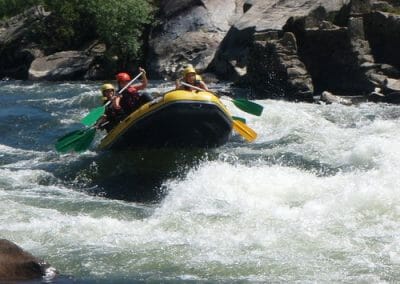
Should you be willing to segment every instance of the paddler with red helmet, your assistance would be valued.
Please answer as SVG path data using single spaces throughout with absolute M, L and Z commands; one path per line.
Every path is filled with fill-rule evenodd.
M 153 99 L 146 94 L 139 93 L 140 90 L 144 90 L 148 84 L 148 80 L 146 76 L 146 72 L 143 68 L 139 67 L 139 71 L 141 72 L 141 77 L 142 79 L 140 83 L 133 84 L 127 88 L 121 93 L 119 95 L 116 101 L 116 105 L 121 107 L 126 115 L 128 115 L 135 110 L 145 103 Z M 119 90 L 123 89 L 131 80 L 131 76 L 128 73 L 123 72 L 116 74 L 116 78 L 118 85 Z

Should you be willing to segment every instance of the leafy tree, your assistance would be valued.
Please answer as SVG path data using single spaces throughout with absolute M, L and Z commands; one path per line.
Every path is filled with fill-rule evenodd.
M 145 27 L 150 24 L 153 18 L 153 8 L 147 1 L 141 0 L 127 0 L 123 1 L 101 0 L 91 0 L 91 14 L 93 14 L 96 25 L 96 31 L 98 36 L 109 48 L 111 53 L 119 54 L 122 65 L 125 65 L 128 61 L 141 55 L 140 53 L 140 49 L 142 45 L 142 37 Z
M 117 55 L 120 66 L 125 67 L 128 63 L 137 59 L 141 56 L 141 48 L 143 45 L 144 33 L 146 29 L 153 21 L 154 2 L 150 0 L 66 0 L 0 0 L 0 18 L 11 16 L 17 14 L 25 9 L 35 5 L 42 4 L 51 14 L 42 22 L 35 23 L 31 28 L 30 40 L 37 43 L 49 53 L 69 49 L 78 49 L 92 41 L 97 39 L 106 44 L 109 57 Z
M 95 32 L 96 28 L 93 20 L 94 16 L 89 13 L 90 5 L 89 1 L 71 0 L 66 1 L 62 0 L 45 0 L 45 6 L 51 13 L 46 22 L 37 24 L 33 30 L 34 37 L 41 43 L 43 47 L 49 51 L 56 51 L 64 49 L 72 49 L 81 47 L 85 43 L 95 38 L 96 34 Z
M 27 8 L 34 6 L 34 5 L 43 4 L 43 0 L 0 0 L 0 19 L 14 16 L 22 12 Z
M 79 48 L 84 44 L 96 39 L 106 43 L 109 57 L 117 55 L 119 60 L 119 64 L 123 67 L 129 62 L 136 59 L 141 56 L 141 47 L 143 44 L 143 33 L 146 27 L 152 22 L 154 7 L 146 0 L 126 0 L 122 1 L 112 0 L 45 0 L 46 7 L 53 13 L 45 23 L 41 23 L 33 29 L 33 36 L 39 40 L 42 45 L 50 52 L 70 48 Z

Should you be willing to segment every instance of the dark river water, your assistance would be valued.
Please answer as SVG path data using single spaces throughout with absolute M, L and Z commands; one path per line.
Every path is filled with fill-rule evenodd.
M 78 121 L 100 103 L 99 83 L 32 83 L 6 81 L 0 83 L 0 237 L 11 240 L 33 254 L 48 261 L 61 272 L 61 276 L 52 283 L 131 283 L 136 281 L 161 282 L 231 282 L 368 283 L 398 282 L 400 278 L 400 106 L 366 103 L 354 106 L 306 104 L 267 100 L 256 101 L 265 107 L 262 117 L 252 116 L 239 110 L 231 102 L 226 102 L 228 109 L 235 115 L 246 118 L 248 125 L 258 133 L 258 139 L 251 145 L 235 134 L 225 146 L 210 150 L 182 149 L 142 149 L 120 152 L 98 152 L 96 146 L 104 134 L 99 130 L 89 152 L 59 155 L 54 148 L 55 141 L 66 133 L 83 127 Z M 164 92 L 172 88 L 172 84 L 151 82 L 149 92 Z

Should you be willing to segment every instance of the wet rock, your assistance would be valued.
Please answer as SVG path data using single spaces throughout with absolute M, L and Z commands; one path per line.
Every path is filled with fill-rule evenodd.
M 5 239 L 0 239 L 0 282 L 9 281 L 24 281 L 38 279 L 50 280 L 57 276 L 57 271 L 47 263 L 35 257 L 30 253 L 25 251 L 21 248 L 15 244 Z
M 400 15 L 393 14 L 376 11 L 364 16 L 366 38 L 369 42 L 374 57 L 376 62 L 384 64 L 390 64 L 400 70 L 400 52 L 399 54 L 400 46 Z
M 342 1 L 335 1 L 327 0 L 319 1 L 303 0 L 299 1 L 285 0 L 280 1 L 270 0 L 260 0 L 258 1 L 253 1 L 251 8 L 237 20 L 228 32 L 218 50 L 212 63 L 212 67 L 218 75 L 226 79 L 236 81 L 242 79 L 243 75 L 236 72 L 236 67 L 242 68 L 247 65 L 249 58 L 249 52 L 253 42 L 257 33 L 273 32 L 281 33 L 290 18 L 303 17 L 307 16 L 313 11 L 323 6 L 325 11 L 329 12 L 334 11 L 339 11 L 343 6 Z M 237 65 L 231 65 L 234 61 Z
M 351 0 L 350 3 L 350 15 L 353 16 L 361 16 L 364 14 L 370 13 L 372 8 L 372 5 L 370 0 Z
M 389 78 L 387 78 L 385 82 L 385 89 L 386 89 L 388 93 L 399 92 L 400 92 L 400 80 Z
M 244 12 L 240 9 L 242 1 L 237 1 L 233 0 L 223 1 L 214 0 L 206 1 L 193 1 L 187 0 L 183 1 L 169 0 L 160 1 L 162 24 L 152 32 L 149 44 L 149 57 L 148 66 L 153 78 L 155 77 L 170 78 L 176 78 L 187 64 L 192 64 L 196 70 L 201 72 L 207 69 L 214 56 L 217 49 L 230 27 L 231 22 Z
M 396 92 L 389 93 L 385 96 L 385 100 L 383 100 L 387 103 L 398 104 L 400 104 L 400 92 L 398 91 Z
M 31 65 L 29 71 L 29 80 L 73 80 L 78 78 L 82 78 L 86 74 L 94 60 L 94 56 L 88 56 L 85 52 L 79 51 L 63 51 L 45 57 L 41 57 L 34 60 Z
M 335 95 L 327 91 L 323 91 L 325 92 L 322 92 L 320 100 L 323 102 L 330 104 L 333 103 L 337 103 L 345 105 L 352 105 L 352 101 L 348 99 L 338 96 Z
M 381 88 L 375 88 L 374 91 L 369 94 L 368 93 L 367 99 L 368 97 L 368 101 L 377 102 L 382 102 L 386 100 L 385 95 L 381 93 Z
M 313 101 L 313 87 L 311 78 L 305 66 L 299 58 L 297 54 L 297 46 L 294 34 L 290 33 L 285 33 L 281 39 L 276 40 L 272 34 L 272 39 L 268 38 L 268 34 L 265 35 L 265 41 L 259 41 L 255 42 L 253 48 L 251 49 L 248 67 L 248 74 L 251 87 L 254 91 L 256 98 L 287 98 L 292 100 L 309 101 Z
M 44 20 L 49 15 L 42 6 L 36 6 L 20 14 L 5 21 L 0 22 L 0 77 L 11 77 L 19 79 L 27 79 L 29 66 L 34 59 L 43 55 L 43 53 L 40 47 L 30 42 L 29 37 L 30 29 L 36 22 Z

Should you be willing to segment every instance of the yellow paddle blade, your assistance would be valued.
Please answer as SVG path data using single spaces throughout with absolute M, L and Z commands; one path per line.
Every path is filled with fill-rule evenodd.
M 239 120 L 233 120 L 233 129 L 244 138 L 249 142 L 253 142 L 257 137 L 257 133 L 252 129 L 248 126 Z

